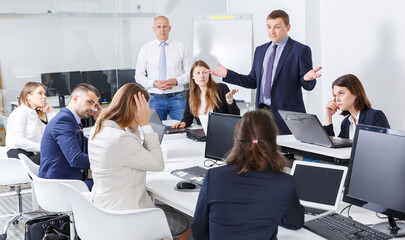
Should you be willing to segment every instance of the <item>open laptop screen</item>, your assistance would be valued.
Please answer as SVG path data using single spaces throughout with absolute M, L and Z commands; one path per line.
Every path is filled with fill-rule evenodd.
M 300 161 L 296 160 L 293 165 L 291 173 L 294 177 L 298 197 L 303 206 L 333 211 L 337 209 L 345 179 L 347 170 L 347 167 L 320 163 Z
M 226 153 L 232 149 L 233 145 L 233 136 L 236 125 L 241 118 L 241 116 L 235 115 L 216 113 L 210 112 L 209 117 L 207 129 L 207 136 L 205 152 L 205 157 L 216 160 L 224 160 Z

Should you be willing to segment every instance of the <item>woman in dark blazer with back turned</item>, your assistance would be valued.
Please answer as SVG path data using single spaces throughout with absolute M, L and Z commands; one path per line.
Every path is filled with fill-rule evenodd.
M 338 109 L 341 110 L 343 116 L 346 116 L 342 122 L 339 137 L 353 139 L 356 125 L 361 124 L 381 127 L 390 128 L 389 123 L 385 115 L 382 111 L 373 109 L 371 108 L 371 104 L 366 94 L 363 86 L 359 79 L 354 75 L 350 74 L 346 74 L 336 79 L 332 84 L 333 95 L 334 97 L 331 101 L 326 104 L 325 124 L 324 128 L 328 132 L 329 136 L 336 136 L 333 130 L 332 115 L 336 113 Z
M 228 86 L 222 83 L 216 83 L 209 72 L 209 68 L 208 64 L 201 60 L 197 60 L 192 66 L 190 72 L 190 86 L 189 95 L 186 101 L 186 105 L 183 118 L 181 121 L 173 125 L 172 128 L 182 128 L 190 126 L 193 122 L 195 117 L 197 124 L 201 125 L 198 116 L 201 115 L 205 115 L 209 112 L 214 112 L 239 115 L 240 111 L 235 102 L 232 96 L 239 91 L 237 90 L 229 90 Z
M 234 145 L 226 159 L 227 165 L 210 169 L 207 173 L 200 192 L 192 224 L 192 232 L 194 240 L 207 239 L 230 239 L 234 240 L 243 239 L 277 239 L 278 226 L 296 230 L 302 227 L 304 223 L 304 209 L 300 203 L 296 192 L 294 180 L 292 176 L 283 172 L 286 161 L 280 153 L 276 143 L 277 127 L 270 113 L 263 109 L 245 113 L 237 125 L 234 135 Z

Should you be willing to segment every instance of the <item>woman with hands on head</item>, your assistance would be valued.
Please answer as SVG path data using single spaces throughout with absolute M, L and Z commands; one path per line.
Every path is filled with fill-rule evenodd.
M 88 145 L 89 158 L 94 184 L 91 194 L 91 201 L 99 207 L 112 210 L 124 210 L 155 207 L 146 190 L 146 171 L 162 171 L 165 167 L 158 136 L 149 124 L 149 96 L 146 90 L 136 83 L 128 83 L 121 87 L 115 94 L 109 107 L 101 112 L 91 133 Z M 189 228 L 189 219 L 166 205 L 160 207 L 164 210 L 174 237 L 182 236 Z M 146 147 L 141 144 L 140 131 L 142 130 Z
M 10 114 L 8 121 L 6 139 L 6 144 L 7 154 L 9 158 L 18 158 L 18 154 L 22 153 L 31 159 L 35 163 L 39 165 L 40 163 L 40 145 L 42 136 L 47 123 L 52 118 L 56 115 L 53 111 L 51 107 L 46 101 L 46 93 L 45 86 L 38 82 L 27 82 L 20 93 L 18 101 L 19 107 Z
M 342 122 L 339 137 L 353 139 L 356 125 L 361 124 L 381 127 L 390 128 L 389 123 L 385 115 L 382 111 L 373 109 L 371 108 L 371 104 L 359 79 L 354 74 L 346 74 L 336 79 L 332 84 L 333 96 L 334 96 L 332 100 L 326 104 L 325 125 L 324 127 L 330 136 L 336 136 L 333 130 L 332 117 L 339 109 L 341 111 L 341 115 L 346 116 Z
M 190 87 L 188 97 L 186 100 L 186 105 L 182 121 L 174 124 L 171 128 L 182 128 L 190 126 L 196 118 L 197 125 L 201 125 L 198 116 L 208 114 L 208 112 L 214 112 L 239 115 L 240 111 L 233 97 L 238 91 L 237 89 L 229 90 L 228 86 L 222 83 L 216 83 L 213 79 L 208 64 L 201 60 L 197 60 L 192 66 L 190 72 Z

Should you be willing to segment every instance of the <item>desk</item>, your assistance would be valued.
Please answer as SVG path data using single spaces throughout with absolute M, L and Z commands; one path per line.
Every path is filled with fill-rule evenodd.
M 164 137 L 162 144 L 162 148 L 168 148 L 168 155 L 165 168 L 163 172 L 154 172 L 148 173 L 146 181 L 146 188 L 151 193 L 152 197 L 190 216 L 194 215 L 196 204 L 198 198 L 199 192 L 181 192 L 174 190 L 174 187 L 181 179 L 169 173 L 173 170 L 198 165 L 203 167 L 204 159 L 205 143 L 201 142 L 195 142 L 186 138 L 186 134 L 171 134 Z M 296 231 L 278 227 L 278 239 L 303 239 L 314 240 L 323 238 L 303 228 Z M 355 220 L 367 225 L 385 221 L 377 218 L 374 212 L 354 206 L 350 209 L 350 215 Z M 331 155 L 337 157 L 346 156 L 350 157 L 350 148 L 345 150 L 341 149 L 331 149 L 336 151 L 331 151 L 335 154 L 341 153 L 338 155 Z M 314 146 L 315 150 L 319 154 L 330 154 L 323 147 Z M 338 213 L 349 204 L 342 202 L 339 205 Z M 314 217 L 313 216 L 305 215 L 306 222 Z M 279 136 L 278 140 L 282 141 L 289 138 Z M 346 217 L 347 212 L 344 213 Z
M 301 142 L 295 139 L 294 135 L 277 135 L 277 141 L 278 145 L 282 147 L 282 151 L 286 153 L 290 153 L 304 156 L 329 162 L 339 165 L 348 165 L 350 159 L 351 151 L 351 147 L 343 148 L 330 148 Z

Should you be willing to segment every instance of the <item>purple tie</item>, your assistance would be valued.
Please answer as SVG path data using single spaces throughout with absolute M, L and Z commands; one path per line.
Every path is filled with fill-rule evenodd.
M 279 45 L 273 45 L 273 50 L 269 57 L 267 69 L 266 75 L 266 79 L 264 91 L 264 98 L 270 98 L 271 93 L 272 79 L 272 75 L 274 60 L 275 60 L 276 50 L 278 46 Z

